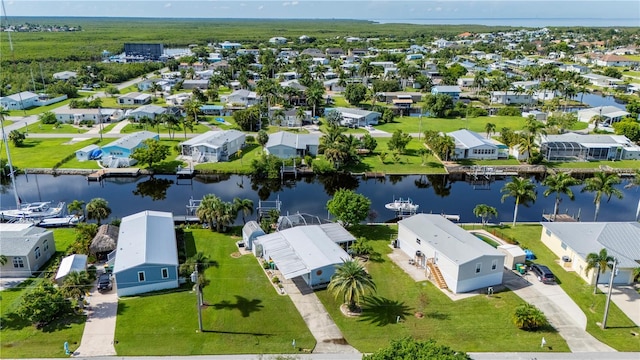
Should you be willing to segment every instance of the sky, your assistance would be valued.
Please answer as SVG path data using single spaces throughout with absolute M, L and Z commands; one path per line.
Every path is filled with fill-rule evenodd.
M 533 19 L 540 18 L 619 19 L 631 19 L 631 25 L 640 26 L 640 0 L 612 0 L 608 1 L 578 0 L 537 1 L 527 0 L 422 0 L 406 1 L 354 0 L 347 1 L 311 0 L 276 1 L 272 0 L 240 0 L 228 1 L 206 0 L 197 1 L 181 0 L 147 0 L 137 1 L 115 0 L 3 0 L 8 17 L 27 16 L 56 16 L 186 18 L 252 18 L 275 19 L 348 19 L 381 20 L 392 19 L 399 20 L 422 19 L 430 20 L 447 19 L 510 19 L 514 18 Z

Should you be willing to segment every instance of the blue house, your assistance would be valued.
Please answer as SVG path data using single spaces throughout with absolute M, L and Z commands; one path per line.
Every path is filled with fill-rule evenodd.
M 102 147 L 103 157 L 128 158 L 133 152 L 137 148 L 144 146 L 143 142 L 148 139 L 153 139 L 158 140 L 160 135 L 147 131 L 141 131 L 139 132 L 133 133 L 118 139 Z
M 178 260 L 176 240 L 173 217 L 171 212 L 143 211 L 123 218 L 120 226 L 114 268 L 114 273 L 118 296 L 129 296 L 142 293 L 178 287 Z
M 444 86 L 436 86 L 432 87 L 431 92 L 431 94 L 435 95 L 440 94 L 444 94 L 450 96 L 453 100 L 454 103 L 458 101 L 459 101 L 461 90 L 459 86 L 446 86 L 442 85 Z

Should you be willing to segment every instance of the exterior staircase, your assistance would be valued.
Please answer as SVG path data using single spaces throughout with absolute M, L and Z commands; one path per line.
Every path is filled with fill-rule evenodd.
M 437 285 L 440 289 L 448 289 L 448 287 L 440 271 L 438 266 L 433 262 L 433 258 L 429 258 L 428 260 L 427 258 L 427 265 L 434 280 Z

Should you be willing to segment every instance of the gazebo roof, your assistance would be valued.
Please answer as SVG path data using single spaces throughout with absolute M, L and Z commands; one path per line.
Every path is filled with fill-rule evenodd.
M 96 235 L 93 239 L 91 243 L 89 248 L 91 253 L 108 252 L 112 251 L 116 249 L 119 231 L 119 227 L 109 224 L 105 224 L 100 226 Z

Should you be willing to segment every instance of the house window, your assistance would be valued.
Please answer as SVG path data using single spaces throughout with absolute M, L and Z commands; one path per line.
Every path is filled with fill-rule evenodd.
M 565 250 L 567 249 L 567 247 L 566 243 L 562 242 L 561 244 L 561 248 Z
M 49 240 L 44 240 L 43 244 L 43 248 L 45 252 L 47 252 L 49 248 L 48 241 Z
M 476 271 L 475 269 L 476 274 L 481 272 L 482 263 L 481 265 L 481 263 L 477 263 L 476 266 Z
M 493 260 L 492 263 L 491 270 L 496 270 L 497 268 L 497 260 Z
M 416 238 L 416 242 L 417 244 L 421 244 L 421 240 L 418 238 Z
M 40 247 L 36 247 L 34 251 L 35 257 L 35 259 L 38 259 L 41 255 Z
M 14 268 L 24 268 L 24 262 L 22 257 L 14 257 L 13 260 L 13 264 Z
M 162 277 L 163 279 L 167 279 L 169 276 L 168 269 L 166 268 L 162 268 L 161 271 Z
M 140 271 L 139 273 L 138 271 L 138 281 L 140 282 L 144 282 L 145 280 L 145 273 L 144 271 Z
M 548 229 L 546 229 L 545 233 L 547 236 L 551 236 L 551 231 Z

